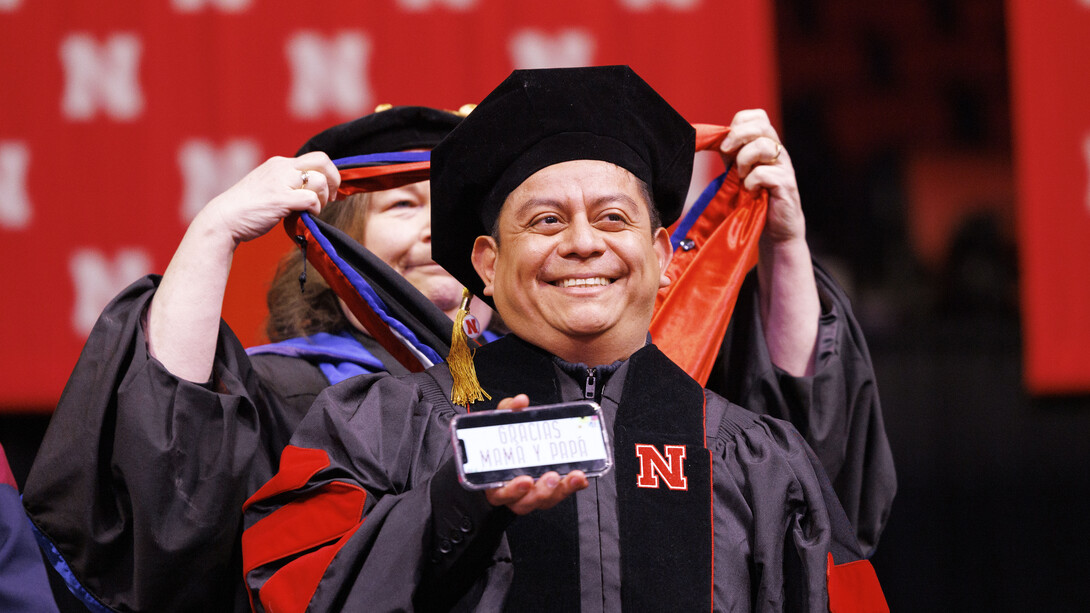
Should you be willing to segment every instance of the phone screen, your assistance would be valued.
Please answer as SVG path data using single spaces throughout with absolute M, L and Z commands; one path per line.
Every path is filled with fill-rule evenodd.
M 612 454 L 599 405 L 592 402 L 576 402 L 527 408 L 521 411 L 489 411 L 456 416 L 452 424 L 452 434 L 461 481 L 467 488 L 476 489 L 498 486 L 524 473 L 535 478 L 553 469 L 562 475 L 577 469 L 593 477 L 608 471 L 612 464 Z

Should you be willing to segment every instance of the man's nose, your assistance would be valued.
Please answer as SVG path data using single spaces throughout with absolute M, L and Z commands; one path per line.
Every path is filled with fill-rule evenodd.
M 563 240 L 561 244 L 561 255 L 585 258 L 601 254 L 605 248 L 605 244 L 600 232 L 585 218 L 576 217 L 564 231 Z

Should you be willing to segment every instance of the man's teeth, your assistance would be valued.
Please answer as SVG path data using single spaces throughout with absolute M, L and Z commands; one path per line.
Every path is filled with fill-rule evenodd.
M 557 286 L 562 288 L 573 287 L 604 286 L 608 285 L 612 282 L 608 278 L 602 277 L 595 277 L 593 278 L 565 279 L 556 283 Z

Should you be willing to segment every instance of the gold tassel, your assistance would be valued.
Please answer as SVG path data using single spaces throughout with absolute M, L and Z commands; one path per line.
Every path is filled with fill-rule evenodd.
M 450 352 L 447 359 L 448 364 L 453 380 L 451 400 L 452 404 L 469 407 L 471 403 L 492 398 L 481 386 L 478 381 L 473 361 L 474 351 L 468 347 L 468 336 L 465 331 L 463 325 L 467 317 L 472 318 L 472 323 L 476 324 L 476 320 L 469 312 L 469 304 L 472 296 L 468 289 L 463 289 L 463 298 L 454 323 L 452 335 Z

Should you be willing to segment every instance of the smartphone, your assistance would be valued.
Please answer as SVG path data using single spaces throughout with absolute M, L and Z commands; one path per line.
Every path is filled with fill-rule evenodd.
M 552 470 L 564 475 L 574 470 L 582 470 L 589 479 L 609 472 L 613 463 L 612 453 L 599 404 L 588 400 L 527 408 L 520 411 L 484 411 L 459 415 L 452 420 L 451 433 L 460 483 L 468 489 L 477 490 L 501 486 L 517 476 L 528 475 L 536 478 Z

